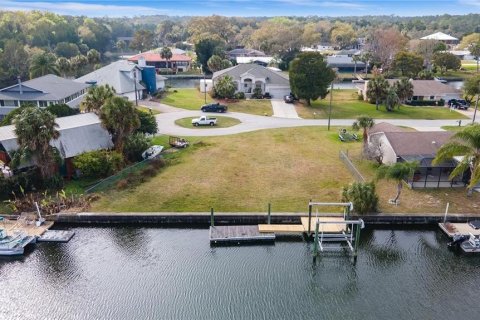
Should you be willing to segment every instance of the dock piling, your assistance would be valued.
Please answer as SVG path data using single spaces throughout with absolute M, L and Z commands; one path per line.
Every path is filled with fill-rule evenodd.
M 268 203 L 268 211 L 267 224 L 271 224 L 271 203 Z
M 214 210 L 215 209 L 211 208 L 210 213 L 210 226 L 213 227 L 214 227 Z
M 311 205 L 312 200 L 310 198 L 309 205 L 308 220 L 308 224 L 307 237 L 310 237 L 311 231 L 311 224 L 312 208 L 312 203 Z
M 315 261 L 318 254 L 318 247 L 319 245 L 318 241 L 319 227 L 319 222 L 317 219 L 315 229 L 314 244 L 313 251 L 314 257 L 314 261 Z

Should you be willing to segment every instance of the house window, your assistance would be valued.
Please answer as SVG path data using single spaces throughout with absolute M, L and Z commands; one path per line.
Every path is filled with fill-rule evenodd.
M 434 100 L 435 97 L 434 96 L 430 96 L 430 100 Z
M 42 107 L 47 107 L 47 101 L 39 101 L 39 106 Z

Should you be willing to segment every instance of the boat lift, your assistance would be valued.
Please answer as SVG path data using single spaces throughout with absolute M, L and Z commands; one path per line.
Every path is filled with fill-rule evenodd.
M 365 225 L 363 219 L 353 220 L 350 217 L 350 212 L 353 208 L 353 204 L 351 202 L 345 203 L 335 203 L 309 202 L 309 209 L 308 234 L 311 235 L 311 218 L 313 206 L 322 206 L 327 207 L 338 206 L 343 207 L 343 217 L 335 216 L 318 216 L 318 208 L 314 219 L 315 223 L 314 242 L 313 255 L 314 253 L 314 259 L 318 256 L 320 252 L 331 251 L 337 251 L 342 250 L 346 247 L 341 245 L 335 246 L 326 245 L 326 242 L 346 243 L 355 260 L 357 256 L 361 229 L 363 229 Z

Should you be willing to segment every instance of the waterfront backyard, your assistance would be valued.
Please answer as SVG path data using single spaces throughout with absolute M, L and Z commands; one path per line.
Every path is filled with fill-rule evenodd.
M 265 130 L 231 136 L 190 138 L 193 147 L 168 155 L 170 164 L 161 172 L 141 185 L 123 190 L 109 190 L 101 194 L 101 199 L 93 204 L 92 211 L 125 212 L 157 212 L 196 211 L 207 212 L 212 206 L 216 211 L 231 212 L 265 212 L 269 202 L 274 212 L 305 212 L 309 199 L 320 201 L 340 201 L 342 187 L 354 181 L 353 177 L 339 157 L 339 151 L 347 149 L 357 167 L 368 180 L 374 178 L 375 168 L 370 162 L 360 158 L 361 142 L 342 143 L 338 139 L 338 128 L 333 128 L 330 132 L 324 127 L 304 127 L 283 129 Z M 411 190 L 405 187 L 398 206 L 393 206 L 386 203 L 395 193 L 395 182 L 382 180 L 377 182 L 377 192 L 380 198 L 380 211 L 385 213 L 442 214 L 445 209 L 446 203 L 450 201 L 450 212 L 461 213 L 480 213 L 478 203 L 480 197 L 477 192 L 469 199 L 464 188 L 422 189 Z M 161 136 L 156 138 L 155 143 L 166 145 L 167 137 Z

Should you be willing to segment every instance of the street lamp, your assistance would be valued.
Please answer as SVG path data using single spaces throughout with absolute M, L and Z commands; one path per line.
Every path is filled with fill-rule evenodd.
M 135 98 L 135 104 L 138 108 L 138 104 L 137 89 L 137 70 L 139 70 L 137 66 L 135 66 L 134 71 L 134 82 Z

